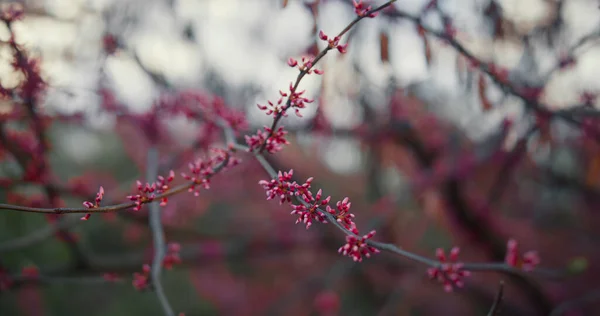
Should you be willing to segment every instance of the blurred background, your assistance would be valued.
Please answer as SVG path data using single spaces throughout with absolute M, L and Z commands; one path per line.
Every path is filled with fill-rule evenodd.
M 376 239 L 433 259 L 436 248 L 461 247 L 461 260 L 472 262 L 503 262 L 507 239 L 515 238 L 523 251 L 537 250 L 542 260 L 539 272 L 520 279 L 493 272 L 479 272 L 466 279 L 466 287 L 449 294 L 427 276 L 427 268 L 386 252 L 358 263 L 337 253 L 345 238 L 331 225 L 297 226 L 288 206 L 267 200 L 258 181 L 270 178 L 250 154 L 238 153 L 243 163 L 214 178 L 210 190 L 174 196 L 162 211 L 166 241 L 180 243 L 182 263 L 162 273 L 166 294 L 175 310 L 189 315 L 486 315 L 502 281 L 506 283 L 501 315 L 595 315 L 600 314 L 600 216 L 600 145 L 587 130 L 599 125 L 595 93 L 600 91 L 600 11 L 597 0 L 399 0 L 374 19 L 362 19 L 341 41 L 349 43 L 346 55 L 331 50 L 317 65 L 325 74 L 305 76 L 299 87 L 315 100 L 305 109 L 282 120 L 291 144 L 267 159 L 278 171 L 293 169 L 297 179 L 315 178 L 313 185 L 337 201 L 349 196 L 361 232 L 377 229 Z M 247 115 L 249 135 L 273 120 L 255 105 L 277 100 L 299 73 L 286 60 L 317 53 L 327 45 L 317 37 L 320 29 L 332 38 L 355 18 L 351 0 L 25 0 L 0 2 L 22 4 L 26 17 L 12 26 L 16 40 L 41 62 L 41 71 L 48 86 L 38 108 L 54 119 L 48 128 L 51 145 L 48 160 L 64 206 L 78 207 L 94 198 L 100 184 L 107 191 L 102 205 L 121 203 L 135 191 L 135 180 L 146 181 L 147 128 L 106 109 L 116 103 L 142 118 L 162 96 L 188 90 L 223 99 L 226 105 Z M 13 278 L 12 286 L 0 287 L 0 315 L 163 315 L 152 291 L 138 292 L 131 284 L 132 274 L 152 260 L 152 240 L 146 207 L 138 212 L 128 211 L 95 216 L 83 223 L 77 215 L 56 217 L 0 210 L 0 278 Z M 161 174 L 186 172 L 189 160 L 213 146 L 224 147 L 221 135 L 201 122 L 174 115 L 155 121 L 160 138 Z M 8 154 L 0 156 L 1 203 L 49 206 L 40 184 L 13 181 L 24 173 Z M 10 46 L 0 48 L 0 79 L 4 87 L 17 85 L 22 78 L 12 70 Z M 577 125 L 558 118 L 550 120 L 530 109 L 534 103 L 575 118 Z M 0 99 L 0 116 L 11 112 L 19 103 Z M 34 280 L 22 277 L 32 267 L 38 268 L 40 277 Z M 11 32 L 2 24 L 0 38 L 5 43 Z M 115 273 L 119 281 L 106 280 L 105 273 Z M 493 65 L 502 71 L 494 72 L 482 65 Z M 380 0 L 368 2 L 375 7 L 386 2 Z M 502 75 L 493 79 L 482 70 Z M 455 42 L 443 38 L 451 32 Z

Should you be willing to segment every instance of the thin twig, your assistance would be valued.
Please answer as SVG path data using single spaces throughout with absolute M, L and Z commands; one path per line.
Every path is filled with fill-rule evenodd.
M 565 53 L 566 57 L 570 57 L 575 58 L 574 54 L 576 50 L 588 43 L 599 38 L 600 38 L 600 25 L 598 25 L 594 31 L 582 37 L 572 46 Z M 554 67 L 549 70 L 546 74 L 541 77 L 544 78 L 544 85 L 548 82 L 554 73 L 562 69 L 563 68 L 563 64 L 562 60 L 559 60 Z
M 301 70 L 299 73 L 287 99 L 285 107 L 277 114 L 271 126 L 271 131 L 268 136 L 267 139 L 273 136 L 276 131 L 277 124 L 282 118 L 287 110 L 291 107 L 292 97 L 297 90 L 300 83 L 304 76 L 326 55 L 328 51 L 335 48 L 330 45 L 328 45 L 315 56 L 309 66 Z M 398 0 L 391 0 L 376 8 L 366 12 L 362 15 L 358 16 L 337 35 L 337 38 L 340 38 L 344 35 L 356 24 L 361 20 L 390 6 Z M 264 151 L 267 145 L 266 140 L 256 152 L 260 154 Z
M 518 89 L 498 76 L 493 69 L 493 64 L 486 63 L 477 58 L 473 53 L 457 41 L 456 39 L 444 32 L 436 30 L 423 24 L 420 17 L 395 9 L 391 12 L 386 12 L 387 16 L 398 18 L 405 19 L 410 21 L 421 27 L 423 31 L 441 40 L 445 41 L 461 55 L 471 61 L 476 62 L 480 71 L 488 75 L 492 81 L 504 91 L 522 100 L 524 105 L 527 109 L 532 110 L 540 114 L 561 119 L 568 124 L 578 128 L 582 127 L 580 122 L 567 112 L 561 111 L 552 111 L 549 106 L 545 104 L 527 96 Z M 594 133 L 594 138 L 600 142 L 600 133 Z
M 504 283 L 504 281 L 500 281 L 499 288 L 496 296 L 492 306 L 490 310 L 487 315 L 488 316 L 497 316 L 499 315 L 500 307 L 503 297 Z
M 49 214 L 61 214 L 84 213 L 108 213 L 115 212 L 131 208 L 137 205 L 133 202 L 128 202 L 119 204 L 88 209 L 84 207 L 76 208 L 42 208 L 30 207 L 7 204 L 0 203 L 0 210 L 7 210 Z M 194 181 L 190 181 L 178 186 L 154 197 L 154 200 L 159 200 L 162 198 L 171 196 L 187 190 L 194 185 L 199 185 Z M 228 160 L 225 161 L 213 169 L 213 173 L 206 178 L 212 177 L 226 167 Z M 149 201 L 145 201 L 141 202 L 146 205 Z

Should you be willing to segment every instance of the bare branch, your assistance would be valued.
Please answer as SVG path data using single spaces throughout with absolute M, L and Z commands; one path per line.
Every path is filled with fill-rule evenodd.
M 504 281 L 500 281 L 499 288 L 493 304 L 490 310 L 487 315 L 488 316 L 498 316 L 499 314 L 500 308 L 501 302 L 502 304 L 504 285 Z
M 161 219 L 161 214 L 159 206 L 156 201 L 149 203 L 149 222 L 152 233 L 154 246 L 154 256 L 151 268 L 151 279 L 153 287 L 163 310 L 165 316 L 174 316 L 173 310 L 165 294 L 160 277 L 161 277 L 162 264 L 165 254 L 166 243 L 165 242 Z M 148 150 L 147 165 L 147 171 L 146 175 L 147 179 L 155 179 L 158 175 L 158 151 L 156 147 L 152 147 Z

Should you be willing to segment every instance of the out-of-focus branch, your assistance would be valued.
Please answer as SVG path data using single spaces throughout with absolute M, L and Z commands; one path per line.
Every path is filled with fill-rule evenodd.
M 498 316 L 500 311 L 500 307 L 502 302 L 503 296 L 504 287 L 504 283 L 502 280 L 499 285 L 499 288 L 496 296 L 492 306 L 490 310 L 487 315 L 488 316 Z
M 48 180 L 50 173 L 48 165 L 48 154 L 50 147 L 45 125 L 38 111 L 39 104 L 36 95 L 42 91 L 45 84 L 39 73 L 39 69 L 36 64 L 21 47 L 21 46 L 14 41 L 13 19 L 2 18 L 11 36 L 12 40 L 8 42 L 13 54 L 13 64 L 25 77 L 24 85 L 19 96 L 25 109 L 37 142 L 35 150 L 28 152 L 24 151 L 18 145 L 12 144 L 7 138 L 1 125 L 0 140 L 3 145 L 9 148 L 21 167 L 24 174 L 24 178 L 34 176 L 42 183 L 46 197 L 50 206 L 54 207 L 60 205 L 60 193 Z M 58 230 L 65 238 L 66 243 L 74 260 L 74 264 L 79 268 L 87 267 L 88 263 L 84 253 L 73 234 L 64 227 Z
M 140 265 L 144 264 L 147 252 L 143 250 L 107 255 L 96 255 L 90 254 L 90 266 L 83 269 L 75 269 L 71 266 L 65 265 L 42 267 L 38 276 L 29 276 L 21 274 L 10 275 L 7 279 L 10 283 L 7 291 L 14 290 L 25 284 L 37 284 L 78 283 L 77 278 L 83 278 L 81 283 L 92 282 L 103 283 L 97 275 L 103 273 L 110 272 L 116 275 L 122 275 L 138 271 Z M 246 238 L 239 237 L 234 240 L 221 242 L 217 245 L 212 241 L 191 243 L 182 245 L 180 253 L 182 261 L 180 267 L 191 267 L 196 268 L 205 264 L 213 264 L 223 260 L 254 259 L 268 259 L 282 258 L 290 255 L 297 246 L 302 246 L 302 241 L 296 240 L 282 242 L 278 240 L 273 240 L 268 244 L 258 249 L 248 247 Z M 104 283 L 114 281 L 109 279 L 104 279 Z M 204 260 L 199 261 L 200 257 Z
M 66 229 L 71 227 L 80 221 L 79 217 L 66 217 L 61 219 L 52 225 L 48 225 L 35 231 L 28 235 L 18 238 L 13 239 L 2 243 L 0 243 L 0 253 L 12 251 L 28 247 L 35 244 L 42 242 L 46 240 L 51 236 L 61 230 Z
M 593 33 L 592 32 L 582 37 L 572 46 L 565 52 L 565 58 L 574 58 L 573 55 L 575 51 L 582 47 L 586 44 L 595 40 L 600 39 L 600 24 Z M 551 78 L 553 74 L 562 68 L 565 61 L 561 59 L 557 63 L 554 67 L 550 69 L 547 73 L 542 76 L 543 80 L 546 82 Z
M 152 230 L 154 255 L 151 268 L 151 278 L 153 289 L 154 289 L 165 316 L 174 316 L 173 310 L 166 296 L 161 280 L 161 276 L 162 264 L 165 254 L 166 243 L 165 242 L 161 219 L 161 214 L 159 206 L 156 201 L 149 204 L 149 220 L 151 231 Z M 146 175 L 147 179 L 155 179 L 158 175 L 158 167 L 159 154 L 156 147 L 152 147 L 148 149 L 147 167 L 147 171 Z
M 501 198 L 510 181 L 512 173 L 516 168 L 518 163 L 524 155 L 527 149 L 526 145 L 530 137 L 537 129 L 536 127 L 532 127 L 521 140 L 518 141 L 515 147 L 508 157 L 505 158 L 501 166 L 496 179 L 489 192 L 488 197 L 488 205 L 495 205 Z
M 11 277 L 11 282 L 13 282 L 14 286 L 18 286 L 22 284 L 41 284 L 45 285 L 56 284 L 65 284 L 86 285 L 105 284 L 110 282 L 114 282 L 123 283 L 123 280 L 115 280 L 107 281 L 105 277 L 83 276 L 35 276 L 35 277 L 23 275 L 19 275 Z
M 449 178 L 442 186 L 442 192 L 445 198 L 452 210 L 452 214 L 458 222 L 478 240 L 487 246 L 491 255 L 493 261 L 503 260 L 505 253 L 504 243 L 498 237 L 494 235 L 493 230 L 486 221 L 478 217 L 469 205 L 464 196 L 460 181 L 456 178 Z M 514 273 L 511 271 L 504 271 L 516 283 L 525 291 L 534 305 L 540 310 L 540 314 L 548 314 L 552 306 L 550 301 L 546 297 L 538 285 L 531 281 L 523 273 Z M 435 153 L 426 150 L 424 146 L 413 131 L 400 131 L 396 138 L 400 144 L 407 146 L 415 153 L 421 165 L 426 168 L 431 168 L 432 164 L 435 159 Z M 470 266 L 471 271 L 480 269 L 489 270 L 487 264 L 481 267 Z M 503 264 L 501 264 L 495 268 L 501 268 Z
M 552 111 L 547 105 L 542 103 L 535 99 L 530 97 L 509 82 L 501 78 L 495 69 L 495 66 L 487 63 L 479 59 L 470 51 L 461 44 L 452 36 L 446 32 L 436 30 L 422 23 L 421 17 L 401 11 L 396 8 L 392 8 L 382 13 L 390 17 L 405 19 L 414 23 L 418 26 L 425 32 L 447 43 L 452 47 L 460 54 L 476 65 L 478 69 L 488 75 L 496 85 L 506 92 L 522 100 L 526 108 L 534 111 L 543 116 L 554 117 L 558 118 L 570 125 L 581 128 L 582 123 L 567 112 L 561 111 Z M 596 132 L 593 136 L 600 142 L 600 135 Z

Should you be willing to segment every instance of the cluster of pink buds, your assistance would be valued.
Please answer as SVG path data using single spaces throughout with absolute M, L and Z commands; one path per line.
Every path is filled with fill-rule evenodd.
M 204 93 L 193 90 L 188 90 L 179 93 L 174 96 L 167 96 L 160 100 L 159 107 L 165 110 L 172 114 L 182 114 L 189 118 L 197 118 L 200 114 L 205 123 L 210 124 L 214 124 L 221 120 L 225 121 L 236 133 L 248 128 L 248 123 L 244 112 L 227 106 L 222 98 L 210 96 Z
M 240 160 L 232 157 L 231 152 L 233 151 L 232 147 L 228 149 L 212 148 L 212 155 L 207 159 L 200 158 L 188 165 L 191 175 L 185 173 L 181 173 L 182 177 L 187 180 L 194 182 L 188 190 L 189 192 L 193 192 L 194 196 L 199 196 L 199 192 L 196 187 L 197 185 L 201 185 L 206 189 L 210 189 L 210 179 L 215 172 L 215 168 L 219 167 L 222 163 L 227 165 L 220 167 L 225 168 L 230 168 L 240 163 Z
M 280 90 L 279 93 L 280 93 L 280 97 L 275 104 L 271 101 L 267 101 L 269 105 L 265 105 L 257 104 L 257 106 L 260 110 L 264 111 L 268 115 L 272 115 L 276 118 L 279 114 L 287 118 L 287 114 L 285 112 L 286 108 L 283 104 L 284 98 L 287 94 Z
M 373 254 L 381 252 L 376 248 L 368 245 L 367 241 L 375 235 L 376 231 L 374 230 L 365 235 L 361 237 L 355 235 L 359 235 L 359 231 L 355 227 L 351 230 L 354 235 L 346 235 L 346 244 L 339 248 L 338 252 L 346 256 L 350 257 L 356 262 L 362 262 L 363 256 L 369 258 Z
M 305 92 L 305 90 L 298 92 L 297 93 L 292 82 L 289 86 L 289 92 L 284 92 L 281 90 L 279 90 L 280 97 L 275 105 L 272 101 L 268 101 L 268 106 L 266 105 L 257 104 L 259 109 L 265 111 L 267 115 L 272 115 L 276 117 L 280 116 L 287 117 L 287 109 L 291 107 L 295 109 L 295 113 L 298 117 L 302 117 L 299 110 L 306 107 L 306 103 L 311 103 L 315 101 L 302 96 Z M 287 102 L 284 106 L 283 101 L 285 98 L 289 98 Z
M 336 202 L 336 209 L 331 208 L 328 204 L 326 211 L 335 217 L 338 222 L 348 230 L 353 230 L 356 226 L 353 220 L 354 220 L 355 215 L 349 212 L 351 205 L 347 196 L 341 201 Z
M 363 0 L 360 0 L 357 2 L 354 0 L 353 1 L 354 10 L 357 15 L 361 17 L 365 16 L 371 18 L 372 18 L 376 17 L 378 13 L 368 13 L 371 11 L 372 7 L 370 6 L 366 6 L 363 2 Z
M 169 185 L 174 179 L 174 172 L 171 170 L 168 177 L 166 178 L 159 176 L 157 181 L 151 184 L 147 183 L 143 185 L 138 179 L 137 183 L 136 181 L 138 194 L 134 195 L 127 196 L 128 199 L 135 202 L 135 207 L 132 209 L 135 211 L 139 211 L 143 204 L 152 202 L 157 195 L 164 193 L 169 190 Z M 165 206 L 167 202 L 167 197 L 161 199 L 160 206 Z
M 329 196 L 323 200 L 321 200 L 322 196 L 322 191 L 320 188 L 315 197 L 309 190 L 307 194 L 303 194 L 302 198 L 306 204 L 292 205 L 293 211 L 290 213 L 298 215 L 298 219 L 296 220 L 296 224 L 301 222 L 306 224 L 306 230 L 311 226 L 313 220 L 323 223 L 327 223 L 327 219 L 323 213 L 319 212 L 319 207 L 323 207 L 329 204 L 331 197 Z
M 314 57 L 302 57 L 300 65 L 296 59 L 290 57 L 287 62 L 290 67 L 296 67 L 296 65 L 301 72 L 305 72 L 307 74 L 312 74 L 313 70 L 316 75 L 321 75 L 324 73 L 322 70 L 316 69 L 312 69 L 313 65 Z
M 195 161 L 189 164 L 191 175 L 188 175 L 182 172 L 182 176 L 187 180 L 194 182 L 194 184 L 187 191 L 192 192 L 195 196 L 199 196 L 199 192 L 196 188 L 196 185 L 202 185 L 206 189 L 210 189 L 210 178 L 214 173 L 212 160 L 205 160 L 200 158 Z
M 225 169 L 233 167 L 239 164 L 241 160 L 231 155 L 235 150 L 232 144 L 226 149 L 218 148 L 214 148 L 210 151 L 214 154 L 212 154 L 211 158 L 215 166 L 225 162 L 226 164 L 224 167 Z
M 90 209 L 97 208 L 99 207 L 104 195 L 104 190 L 102 186 L 101 185 L 94 201 L 94 203 L 87 201 L 83 202 L 83 204 L 86 208 Z M 92 214 L 88 213 L 86 215 L 81 218 L 81 220 L 88 220 Z
M 164 258 L 162 263 L 164 268 L 168 270 L 169 270 L 176 264 L 180 264 L 181 262 L 180 255 L 179 255 L 181 248 L 180 244 L 178 243 L 170 243 L 167 248 L 167 253 Z
M 329 204 L 331 200 L 330 195 L 323 199 L 323 193 L 320 188 L 315 196 L 311 191 L 312 177 L 308 179 L 302 185 L 292 180 L 293 170 L 287 172 L 279 172 L 276 178 L 269 181 L 265 180 L 258 181 L 266 191 L 267 200 L 279 198 L 280 204 L 292 202 L 292 197 L 297 197 L 302 202 L 299 204 L 292 204 L 292 210 L 291 214 L 297 215 L 296 224 L 301 223 L 305 224 L 307 230 L 315 222 L 328 223 L 327 215 L 330 215 L 347 230 L 348 235 L 346 239 L 346 244 L 339 249 L 339 252 L 352 258 L 356 261 L 362 261 L 363 256 L 369 257 L 373 253 L 378 253 L 379 250 L 367 244 L 367 240 L 371 238 L 375 235 L 375 230 L 361 237 L 358 237 L 359 232 L 353 220 L 355 216 L 349 212 L 351 205 L 347 197 L 336 203 L 336 208 L 332 208 Z
M 142 272 L 136 272 L 133 274 L 133 278 L 132 285 L 139 291 L 146 289 L 149 285 L 150 276 L 151 268 L 148 264 L 144 264 L 142 268 Z
M 259 184 L 266 190 L 267 200 L 271 200 L 279 196 L 280 200 L 280 205 L 285 202 L 290 203 L 292 202 L 291 197 L 309 192 L 313 178 L 307 179 L 305 183 L 301 185 L 294 181 L 292 181 L 293 169 L 288 172 L 283 172 L 279 171 L 277 178 L 270 180 L 271 181 L 263 180 L 259 181 Z
M 148 182 L 144 186 L 139 180 L 136 182 L 137 186 L 138 194 L 132 195 L 127 196 L 128 199 L 135 202 L 135 207 L 132 209 L 135 211 L 139 211 L 144 203 L 148 203 L 153 201 L 155 197 L 156 185 L 154 182 L 151 186 Z
M 454 287 L 462 288 L 464 284 L 463 278 L 470 276 L 470 271 L 464 270 L 462 263 L 457 262 L 460 248 L 456 247 L 453 247 L 450 252 L 448 259 L 443 249 L 439 248 L 436 251 L 436 255 L 440 263 L 438 267 L 429 268 L 428 272 L 430 279 L 436 279 L 443 284 L 446 292 L 451 292 Z
M 306 108 L 306 104 L 314 102 L 314 100 L 301 96 L 307 91 L 303 90 L 298 92 L 291 81 L 290 83 L 289 92 L 284 92 L 279 89 L 279 98 L 276 103 L 267 100 L 268 105 L 256 104 L 257 107 L 268 115 L 272 115 L 276 118 L 280 116 L 287 117 L 286 111 L 290 108 L 294 108 L 297 117 L 303 117 L 299 110 Z M 313 71 L 317 74 L 322 74 L 322 71 L 315 69 L 311 70 L 312 64 L 312 58 L 309 62 L 302 58 L 304 64 L 300 66 L 300 70 L 305 71 L 309 74 Z M 288 64 L 293 67 L 298 65 L 298 61 L 290 57 Z M 285 104 L 283 102 L 284 98 L 288 98 Z
M 305 93 L 305 90 L 298 92 L 295 89 L 292 83 L 290 83 L 289 88 L 290 92 L 289 93 L 289 98 L 288 100 L 289 106 L 295 109 L 295 114 L 299 117 L 303 117 L 298 110 L 303 109 L 306 107 L 306 103 L 311 103 L 315 100 L 301 96 Z M 281 97 L 288 97 L 288 93 L 284 93 L 280 90 Z
M 313 221 L 327 223 L 325 212 L 330 214 L 344 227 L 350 231 L 356 227 L 353 221 L 355 215 L 349 212 L 351 204 L 347 197 L 343 200 L 337 202 L 335 209 L 328 205 L 331 199 L 330 195 L 323 199 L 321 188 L 315 195 L 310 191 L 313 178 L 308 178 L 302 185 L 292 180 L 293 170 L 287 172 L 283 172 L 279 171 L 277 178 L 268 181 L 264 179 L 258 182 L 266 190 L 267 200 L 270 200 L 279 197 L 281 206 L 284 202 L 291 203 L 294 196 L 300 197 L 304 202 L 298 205 L 293 204 L 291 214 L 299 215 L 296 224 L 301 222 L 305 224 L 307 229 L 311 226 Z M 325 211 L 319 210 L 324 208 Z
M 170 186 L 169 186 L 172 181 L 173 181 L 175 176 L 173 170 L 171 170 L 168 177 L 166 178 L 162 176 L 158 175 L 158 180 L 156 181 L 157 191 L 159 193 L 163 193 L 169 190 Z M 167 197 L 162 197 L 161 200 L 160 206 L 166 206 L 168 199 Z
M 324 41 L 328 42 L 328 45 L 329 49 L 336 49 L 342 54 L 346 53 L 348 44 L 339 44 L 340 38 L 339 36 L 330 39 L 321 29 L 319 32 L 319 38 Z
M 252 151 L 257 150 L 263 146 L 266 142 L 265 150 L 270 153 L 275 153 L 283 149 L 283 146 L 290 143 L 284 138 L 287 133 L 281 125 L 275 132 L 269 127 L 265 126 L 263 130 L 257 130 L 257 134 L 250 136 L 246 135 L 245 138 L 247 144 L 249 148 L 248 151 Z
M 520 256 L 519 252 L 517 240 L 511 239 L 507 243 L 507 251 L 505 259 L 506 264 L 513 267 L 521 268 L 525 271 L 531 271 L 540 263 L 540 259 L 536 251 L 529 251 Z

